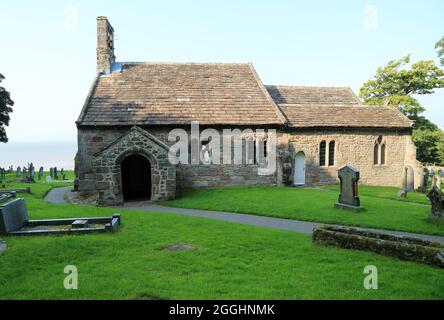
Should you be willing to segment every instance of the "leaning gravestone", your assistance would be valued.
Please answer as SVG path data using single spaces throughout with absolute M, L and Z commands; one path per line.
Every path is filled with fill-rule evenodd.
M 339 169 L 338 175 L 340 180 L 340 193 L 338 201 L 335 205 L 336 209 L 337 208 L 352 210 L 357 212 L 363 210 L 363 207 L 360 206 L 360 200 L 358 194 L 358 183 L 360 175 L 359 170 L 349 164 Z
M 431 190 L 427 195 L 427 196 L 431 202 L 432 206 L 429 218 L 432 221 L 436 221 L 444 223 L 444 195 L 442 191 L 435 185 L 434 185 Z
M 24 199 L 17 199 L 2 205 L 0 205 L 0 235 L 4 235 L 10 232 L 18 230 L 22 228 L 26 223 L 29 220 L 27 210 Z
M 407 198 L 407 191 L 406 189 L 402 189 L 398 191 L 397 196 L 398 199 L 405 198 L 403 199 Z

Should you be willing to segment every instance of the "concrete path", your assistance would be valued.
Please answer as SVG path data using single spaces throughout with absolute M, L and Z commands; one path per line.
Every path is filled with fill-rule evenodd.
M 67 186 L 69 187 L 54 188 L 50 190 L 47 194 L 44 199 L 45 201 L 57 204 L 63 204 L 66 202 L 65 201 L 64 197 L 67 192 L 72 189 L 72 186 Z
M 311 234 L 314 227 L 321 225 L 320 223 L 278 218 L 259 216 L 248 214 L 232 213 L 194 209 L 176 208 L 169 207 L 153 204 L 149 204 L 141 202 L 130 202 L 121 207 L 113 207 L 114 209 L 123 210 L 144 211 L 167 212 L 184 215 L 208 218 L 230 222 L 264 227 L 290 231 L 307 234 Z M 383 230 L 368 228 L 356 228 L 358 229 L 393 235 L 400 236 L 412 237 L 444 244 L 444 237 L 404 232 Z M 45 198 L 46 201 L 57 203 L 64 203 L 64 195 L 71 187 L 52 189 Z

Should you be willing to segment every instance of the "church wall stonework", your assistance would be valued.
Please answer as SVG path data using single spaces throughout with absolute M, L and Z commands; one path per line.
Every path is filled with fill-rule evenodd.
M 396 131 L 392 130 L 360 129 L 315 130 L 293 131 L 287 134 L 291 151 L 295 154 L 300 151 L 304 152 L 306 159 L 306 184 L 311 186 L 338 183 L 338 169 L 349 163 L 359 169 L 361 176 L 360 183 L 370 185 L 393 186 L 401 186 L 404 169 L 406 165 L 416 166 L 416 150 L 411 142 L 411 133 L 405 130 Z M 322 141 L 326 141 L 326 163 L 328 163 L 328 145 L 330 141 L 335 141 L 335 160 L 333 166 L 320 166 L 320 145 Z M 385 164 L 374 164 L 374 144 L 381 135 L 386 146 Z
M 292 184 L 292 179 L 294 172 L 294 155 L 300 151 L 304 152 L 306 159 L 306 186 L 314 186 L 338 183 L 338 169 L 347 164 L 351 164 L 361 171 L 361 184 L 395 186 L 401 187 L 406 166 L 411 166 L 415 171 L 415 188 L 421 180 L 416 157 L 416 150 L 411 140 L 411 132 L 404 130 L 352 129 L 329 129 L 289 130 L 277 130 L 277 143 L 278 153 L 287 152 L 291 168 L 287 169 L 290 180 L 283 178 L 283 164 L 278 161 L 276 172 L 272 175 L 264 176 L 258 175 L 257 166 L 249 164 L 236 165 L 232 164 L 210 164 L 190 165 L 180 164 L 175 166 L 175 188 L 179 190 L 187 187 L 200 188 L 251 185 L 251 186 Z M 98 154 L 130 131 L 130 127 L 115 127 L 111 128 L 78 128 L 78 152 L 76 156 L 76 173 L 81 194 L 89 196 L 94 194 L 101 193 L 101 198 L 108 204 L 120 204 L 122 200 L 117 186 L 120 179 L 120 169 L 113 162 L 120 152 L 125 152 L 125 148 L 131 151 L 131 146 L 127 145 L 110 155 L 97 157 Z M 319 166 L 319 151 L 321 141 L 326 141 L 327 147 L 330 141 L 335 141 L 335 160 L 333 166 Z M 387 147 L 385 164 L 377 165 L 373 164 L 373 150 L 375 142 L 381 135 Z M 168 142 L 168 134 L 172 127 L 144 127 L 147 132 L 166 145 L 171 146 L 174 142 Z M 137 149 L 132 149 L 134 153 L 146 153 L 148 158 L 152 155 L 152 150 L 147 150 L 147 145 L 142 145 Z M 170 198 L 172 193 L 164 193 L 153 197 L 153 199 Z M 112 170 L 105 175 L 99 171 L 107 170 L 106 166 Z M 162 160 L 165 166 L 168 158 Z

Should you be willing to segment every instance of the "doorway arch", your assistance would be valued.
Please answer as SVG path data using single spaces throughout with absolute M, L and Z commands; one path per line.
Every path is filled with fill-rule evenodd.
M 306 158 L 304 152 L 300 151 L 295 155 L 294 164 L 294 169 L 293 184 L 296 185 L 305 185 L 305 181 L 306 163 Z
M 133 154 L 124 158 L 121 164 L 121 168 L 122 194 L 125 201 L 132 200 L 147 200 L 151 199 L 151 191 L 152 187 L 151 178 L 151 163 L 147 158 L 139 154 Z

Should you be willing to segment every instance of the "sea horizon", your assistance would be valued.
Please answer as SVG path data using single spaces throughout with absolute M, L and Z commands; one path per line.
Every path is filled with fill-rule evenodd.
M 7 168 L 12 165 L 15 170 L 18 166 L 22 167 L 32 162 L 37 171 L 42 165 L 45 171 L 48 171 L 50 167 L 57 167 L 58 169 L 73 170 L 74 168 L 74 158 L 77 151 L 77 142 L 73 140 L 71 141 L 47 141 L 39 142 L 35 141 L 27 142 L 21 141 L 4 143 L 0 143 L 0 167 Z

